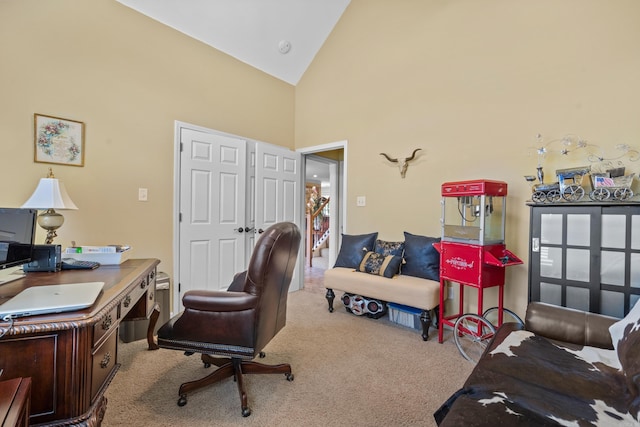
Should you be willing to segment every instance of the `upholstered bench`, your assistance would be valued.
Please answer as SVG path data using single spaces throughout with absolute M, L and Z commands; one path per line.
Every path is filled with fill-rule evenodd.
M 405 242 L 387 242 L 376 239 L 377 233 L 353 236 L 343 235 L 341 249 L 334 267 L 324 272 L 324 283 L 329 312 L 334 312 L 335 289 L 348 294 L 405 305 L 421 309 L 422 337 L 424 341 L 428 340 L 428 333 L 432 323 L 431 310 L 434 310 L 436 320 L 439 301 L 439 254 L 432 246 L 440 239 L 415 235 L 405 232 Z

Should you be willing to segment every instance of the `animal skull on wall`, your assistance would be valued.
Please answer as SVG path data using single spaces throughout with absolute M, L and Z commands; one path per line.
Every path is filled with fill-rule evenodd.
M 410 161 L 412 161 L 415 157 L 417 152 L 421 150 L 421 148 L 415 149 L 410 157 L 408 157 L 401 161 L 397 158 L 392 158 L 384 153 L 380 153 L 380 155 L 384 156 L 387 160 L 394 163 L 398 163 L 398 168 L 399 166 L 401 178 L 405 178 L 406 172 Z

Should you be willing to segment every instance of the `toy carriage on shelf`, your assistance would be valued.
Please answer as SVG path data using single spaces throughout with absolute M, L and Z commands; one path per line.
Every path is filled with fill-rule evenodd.
M 608 169 L 604 172 L 595 172 L 589 166 L 556 170 L 557 183 L 543 183 L 543 177 L 542 168 L 538 168 L 538 179 L 540 183 L 532 185 L 532 201 L 536 203 L 556 203 L 562 200 L 577 202 L 584 198 L 587 191 L 583 185 L 585 176 L 590 175 L 591 179 L 591 189 L 588 194 L 590 199 L 594 201 L 624 201 L 630 199 L 634 194 L 631 188 L 635 174 L 625 175 L 625 167 Z M 524 176 L 529 183 L 535 181 L 536 177 L 532 176 Z
M 609 176 L 598 174 L 592 174 L 591 176 L 593 189 L 588 196 L 595 201 L 604 201 L 608 200 L 623 201 L 630 199 L 634 194 L 631 188 L 635 173 L 629 175 Z

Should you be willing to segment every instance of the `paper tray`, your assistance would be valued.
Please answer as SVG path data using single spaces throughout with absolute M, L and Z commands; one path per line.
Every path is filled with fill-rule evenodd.
M 130 258 L 131 249 L 123 252 L 109 253 L 78 253 L 68 254 L 66 253 L 62 254 L 63 258 L 72 258 L 78 260 L 87 261 L 98 262 L 102 265 L 117 265 L 122 263 Z

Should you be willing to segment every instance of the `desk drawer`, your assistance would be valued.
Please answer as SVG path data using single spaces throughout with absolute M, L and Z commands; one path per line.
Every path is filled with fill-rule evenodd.
M 102 337 L 110 331 L 116 329 L 118 322 L 118 307 L 116 306 L 105 316 L 93 325 L 93 347 L 99 342 Z
M 135 287 L 131 289 L 127 295 L 123 300 L 121 304 L 121 320 L 135 320 L 147 318 L 155 303 L 155 270 L 146 276 L 139 280 Z
M 149 287 L 147 297 L 147 302 L 146 311 L 145 315 L 148 317 L 151 313 L 156 304 L 156 295 L 155 272 L 152 272 L 149 276 Z
M 125 318 L 130 311 L 139 304 L 139 301 L 144 293 L 146 292 L 147 286 L 147 282 L 145 278 L 127 294 L 123 300 L 121 304 L 121 318 Z
M 117 359 L 117 328 L 113 327 L 113 331 L 110 335 L 92 354 L 92 367 L 91 390 L 91 399 L 92 401 L 105 384 L 105 381 L 116 365 Z

